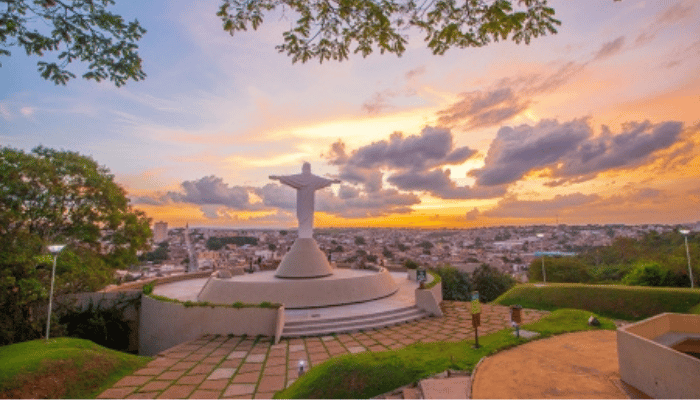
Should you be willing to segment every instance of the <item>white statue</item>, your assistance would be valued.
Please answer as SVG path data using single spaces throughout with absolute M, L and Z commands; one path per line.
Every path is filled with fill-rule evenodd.
M 314 200 L 314 195 L 315 191 L 329 186 L 334 183 L 341 183 L 336 179 L 332 180 L 311 174 L 311 167 L 309 163 L 305 162 L 302 168 L 302 174 L 291 175 L 287 176 L 279 176 L 273 175 L 268 178 L 276 180 L 297 190 L 297 202 L 298 238 L 312 238 L 313 228 Z

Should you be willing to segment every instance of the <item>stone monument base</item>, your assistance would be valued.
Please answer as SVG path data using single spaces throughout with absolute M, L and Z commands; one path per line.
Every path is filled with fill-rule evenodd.
M 327 259 L 325 253 L 322 252 L 313 238 L 297 238 L 287 254 L 286 254 L 275 272 L 276 278 L 299 279 L 319 278 L 332 275 L 334 272 Z

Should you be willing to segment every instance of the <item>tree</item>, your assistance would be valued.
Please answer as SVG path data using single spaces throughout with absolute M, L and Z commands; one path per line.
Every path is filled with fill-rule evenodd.
M 110 12 L 107 8 L 115 4 L 115 0 L 5 0 L 6 9 L 0 13 L 0 55 L 11 56 L 9 48 L 16 47 L 25 50 L 26 54 L 42 56 L 47 52 L 59 52 L 56 60 L 51 62 L 41 61 L 37 63 L 39 72 L 42 77 L 55 83 L 64 85 L 76 75 L 67 69 L 68 64 L 77 60 L 88 63 L 88 70 L 81 77 L 98 81 L 109 78 L 118 88 L 131 78 L 136 81 L 144 79 L 146 75 L 142 69 L 142 60 L 138 54 L 135 42 L 141 39 L 146 30 L 138 24 L 138 20 L 127 22 L 120 16 Z
M 471 281 L 473 290 L 478 290 L 480 301 L 486 303 L 492 301 L 515 285 L 515 279 L 508 275 L 486 264 L 483 264 L 472 272 Z
M 437 271 L 441 278 L 443 299 L 447 300 L 462 301 L 469 301 L 472 287 L 468 274 L 460 271 L 451 265 L 447 264 L 438 268 Z
M 423 34 L 428 48 L 435 54 L 442 54 L 451 47 L 463 48 L 484 46 L 493 41 L 506 40 L 529 43 L 531 39 L 558 31 L 554 28 L 561 23 L 554 18 L 554 10 L 546 5 L 548 0 L 470 0 L 459 2 L 452 0 L 437 0 L 429 2 L 415 2 L 411 0 L 315 0 L 307 1 L 285 0 L 224 0 L 217 14 L 221 18 L 224 30 L 232 35 L 239 31 L 246 31 L 250 25 L 255 30 L 261 25 L 266 14 L 278 8 L 284 13 L 290 11 L 298 17 L 294 26 L 283 34 L 283 44 L 277 46 L 277 50 L 292 57 L 293 62 L 317 59 L 321 62 L 331 59 L 341 61 L 348 58 L 350 53 L 360 53 L 364 57 L 375 51 L 394 53 L 400 56 L 405 51 L 408 40 L 407 32 L 412 30 Z
M 137 261 L 136 252 L 147 248 L 151 236 L 150 221 L 142 212 L 130 208 L 124 190 L 115 183 L 108 170 L 89 158 L 73 152 L 60 151 L 39 147 L 29 153 L 9 148 L 0 148 L 0 288 L 0 344 L 30 339 L 38 334 L 35 320 L 31 319 L 30 306 L 33 302 L 46 298 L 53 257 L 47 257 L 46 245 L 53 243 L 67 243 L 57 262 L 55 294 L 97 290 L 112 282 L 114 269 L 127 267 Z

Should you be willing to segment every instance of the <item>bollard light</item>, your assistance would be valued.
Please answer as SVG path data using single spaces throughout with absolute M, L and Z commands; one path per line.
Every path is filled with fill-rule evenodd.
M 49 341 L 50 324 L 51 320 L 52 306 L 53 292 L 55 275 L 56 263 L 57 258 L 59 254 L 63 249 L 67 245 L 49 245 L 48 248 L 49 252 L 54 256 L 52 272 L 51 278 L 50 293 L 49 298 L 48 313 L 46 333 L 46 340 Z
M 301 377 L 306 371 L 307 365 L 305 360 L 304 359 L 300 359 L 298 362 L 298 377 Z

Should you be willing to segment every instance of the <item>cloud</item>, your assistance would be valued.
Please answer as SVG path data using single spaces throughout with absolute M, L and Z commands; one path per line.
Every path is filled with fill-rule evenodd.
M 524 111 L 530 105 L 531 101 L 518 98 L 510 87 L 504 87 L 489 91 L 476 91 L 460 94 L 461 100 L 444 110 L 438 112 L 439 117 L 438 122 L 442 125 L 449 126 L 453 126 L 457 123 L 467 122 L 463 124 L 468 129 L 492 126 L 504 121 L 508 120 Z
M 417 195 L 410 193 L 401 193 L 394 189 L 383 189 L 378 191 L 368 193 L 364 193 L 358 190 L 353 192 L 351 197 L 342 198 L 327 190 L 318 192 L 316 207 L 317 211 L 322 211 L 343 217 L 351 218 L 377 217 L 397 213 L 408 213 L 412 211 L 410 206 L 421 203 L 420 199 Z M 351 192 L 346 189 L 345 194 L 350 194 Z
M 648 28 L 640 33 L 635 40 L 635 45 L 642 46 L 649 43 L 656 38 L 660 31 L 667 27 L 677 23 L 691 16 L 693 13 L 695 5 L 692 0 L 687 0 L 685 1 L 676 2 L 661 12 L 657 14 L 654 22 L 650 24 Z
M 223 182 L 222 178 L 212 175 L 193 181 L 184 181 L 181 185 L 183 192 L 168 192 L 165 197 L 174 202 L 181 202 L 202 205 L 218 205 L 237 210 L 247 210 L 260 208 L 251 203 L 250 192 L 252 189 L 248 187 L 236 186 L 230 186 Z
M 594 178 L 599 173 L 605 170 L 631 168 L 646 164 L 653 161 L 655 153 L 659 150 L 669 148 L 680 140 L 683 124 L 679 122 L 671 121 L 655 124 L 648 122 L 631 122 L 623 125 L 621 133 L 613 134 L 607 126 L 603 126 L 601 134 L 594 137 L 592 129 L 586 119 L 580 119 L 562 123 L 555 120 L 543 120 L 533 126 L 504 127 L 499 130 L 486 155 L 484 167 L 471 171 L 470 175 L 476 177 L 476 185 L 489 186 L 510 184 L 523 178 L 527 173 L 538 170 L 547 169 L 554 180 L 549 182 L 549 186 L 579 182 Z
M 625 40 L 625 36 L 620 36 L 614 40 L 604 44 L 598 51 L 594 57 L 594 60 L 599 60 L 607 58 L 612 56 L 618 53 L 622 48 L 624 44 Z
M 565 213 L 571 211 L 571 209 L 587 206 L 601 198 L 596 194 L 587 195 L 580 193 L 574 193 L 565 195 L 556 195 L 554 198 L 545 200 L 520 200 L 514 196 L 508 196 L 499 201 L 496 207 L 481 213 L 485 216 L 499 218 L 534 218 L 551 217 L 558 213 Z
M 342 140 L 334 143 L 326 156 L 331 164 L 339 167 L 339 179 L 362 186 L 364 192 L 369 194 L 382 190 L 385 174 L 387 182 L 404 191 L 420 191 L 429 193 L 439 198 L 452 199 L 489 198 L 499 196 L 505 192 L 505 188 L 478 188 L 466 186 L 459 186 L 450 178 L 451 170 L 442 168 L 448 165 L 460 165 L 476 154 L 475 150 L 465 147 L 455 148 L 452 133 L 446 129 L 425 127 L 419 135 L 405 136 L 398 132 L 391 135 L 388 140 L 377 141 L 354 150 L 349 155 Z
M 400 132 L 393 133 L 388 140 L 381 140 L 355 150 L 347 159 L 346 163 L 361 168 L 377 168 L 384 167 L 389 168 L 421 170 L 448 164 L 461 164 L 477 152 L 467 147 L 454 148 L 453 136 L 449 130 L 429 127 L 425 127 L 419 135 L 411 135 L 406 137 Z M 335 165 L 339 165 L 339 160 L 332 160 Z
M 568 62 L 563 64 L 550 73 L 523 74 L 501 79 L 490 89 L 460 93 L 460 100 L 446 108 L 437 112 L 439 125 L 447 127 L 460 127 L 467 130 L 477 128 L 482 128 L 500 125 L 522 113 L 533 103 L 534 96 L 552 91 L 564 85 L 585 68 L 587 63 Z
M 442 170 L 438 169 L 430 171 L 408 171 L 395 173 L 388 177 L 388 181 L 400 189 L 410 191 L 416 190 L 420 191 L 424 191 L 436 197 L 444 199 L 477 199 L 492 198 L 500 196 L 505 193 L 505 187 L 480 187 L 458 186 L 450 179 L 451 169 Z
M 542 120 L 535 126 L 523 125 L 516 127 L 502 127 L 497 133 L 496 137 L 492 142 L 485 158 L 485 165 L 482 169 L 471 170 L 470 175 L 476 177 L 478 185 L 489 186 L 507 184 L 520 180 L 529 171 L 551 165 L 558 161 L 565 155 L 575 150 L 586 138 L 591 136 L 592 132 L 585 120 L 576 120 L 561 124 L 554 120 Z
M 465 215 L 466 220 L 469 221 L 473 221 L 477 220 L 480 213 L 478 209 L 479 208 L 474 207 L 471 211 L 468 211 Z
M 418 92 L 413 86 L 413 79 L 419 76 L 425 74 L 426 70 L 425 66 L 421 66 L 410 70 L 405 73 L 404 78 L 405 81 L 400 88 L 393 88 L 381 90 L 373 93 L 369 100 L 366 100 L 362 105 L 362 110 L 370 115 L 375 115 L 379 114 L 385 110 L 395 107 L 391 103 L 391 99 L 399 97 L 408 97 L 415 96 Z

